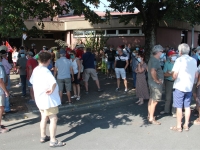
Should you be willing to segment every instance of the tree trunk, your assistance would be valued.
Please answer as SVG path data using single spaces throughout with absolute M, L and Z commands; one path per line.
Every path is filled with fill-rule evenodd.
M 144 33 L 145 35 L 145 60 L 147 63 L 149 59 L 152 51 L 153 46 L 156 45 L 156 32 L 157 26 L 155 25 L 146 25 Z

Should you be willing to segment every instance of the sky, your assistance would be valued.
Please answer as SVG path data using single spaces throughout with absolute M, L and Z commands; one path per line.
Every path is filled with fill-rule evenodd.
M 92 7 L 90 8 L 95 11 L 105 11 L 106 9 L 106 7 L 104 7 L 109 5 L 109 2 L 106 0 L 100 0 L 101 2 L 99 7 L 98 8 L 94 8 L 94 6 L 92 5 L 88 5 Z M 107 9 L 108 9 L 108 8 L 107 7 Z

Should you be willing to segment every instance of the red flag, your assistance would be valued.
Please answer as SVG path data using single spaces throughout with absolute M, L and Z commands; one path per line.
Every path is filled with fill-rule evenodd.
M 13 49 L 7 41 L 6 40 L 6 45 L 8 49 L 7 52 L 11 52 L 12 54 L 13 50 Z

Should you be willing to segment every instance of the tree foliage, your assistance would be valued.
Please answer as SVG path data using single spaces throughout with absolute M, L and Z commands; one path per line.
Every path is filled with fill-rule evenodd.
M 24 31 L 29 32 L 24 24 L 24 20 L 31 18 L 37 18 L 37 19 L 43 28 L 42 20 L 45 18 L 52 18 L 57 15 L 67 13 L 71 10 L 74 10 L 74 14 L 81 15 L 83 14 L 87 20 L 88 20 L 92 23 L 98 23 L 107 22 L 110 18 L 110 13 L 107 9 L 105 15 L 106 13 L 104 20 L 100 17 L 92 10 L 88 4 L 92 4 L 93 6 L 98 8 L 101 0 L 43 0 L 0 0 L 1 13 L 0 22 L 0 34 L 5 37 L 20 36 Z M 200 0 L 107 0 L 111 3 L 108 7 L 115 11 L 122 12 L 134 12 L 135 10 L 139 10 L 139 14 L 125 15 L 120 16 L 120 22 L 129 23 L 132 18 L 137 18 L 136 25 L 142 24 L 142 28 L 145 35 L 145 45 L 146 55 L 149 56 L 151 51 L 152 46 L 156 44 L 156 30 L 159 26 L 160 21 L 168 21 L 177 20 L 189 22 L 192 25 L 196 25 L 200 24 L 200 18 L 199 20 L 200 12 Z M 60 2 L 66 2 L 61 5 L 60 6 Z M 31 33 L 36 33 L 34 27 L 34 32 Z

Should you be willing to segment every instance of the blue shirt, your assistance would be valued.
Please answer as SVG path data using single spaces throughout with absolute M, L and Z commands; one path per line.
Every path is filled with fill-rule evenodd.
M 71 78 L 71 74 L 70 69 L 72 66 L 71 61 L 65 57 L 61 57 L 56 61 L 55 66 L 58 70 L 57 79 L 62 79 Z
M 163 71 L 164 73 L 171 72 L 174 65 L 175 64 L 169 61 L 166 61 L 164 67 Z M 172 77 L 170 75 L 169 77 L 165 77 L 165 79 L 172 81 L 173 81 Z
M 195 54 L 193 54 L 192 57 L 193 58 L 197 61 L 198 60 L 198 56 Z
M 93 54 L 90 52 L 86 52 L 85 55 L 84 53 L 82 57 L 84 69 L 90 69 L 88 68 L 93 69 L 95 68 L 94 63 L 94 58 L 95 58 L 94 54 Z

